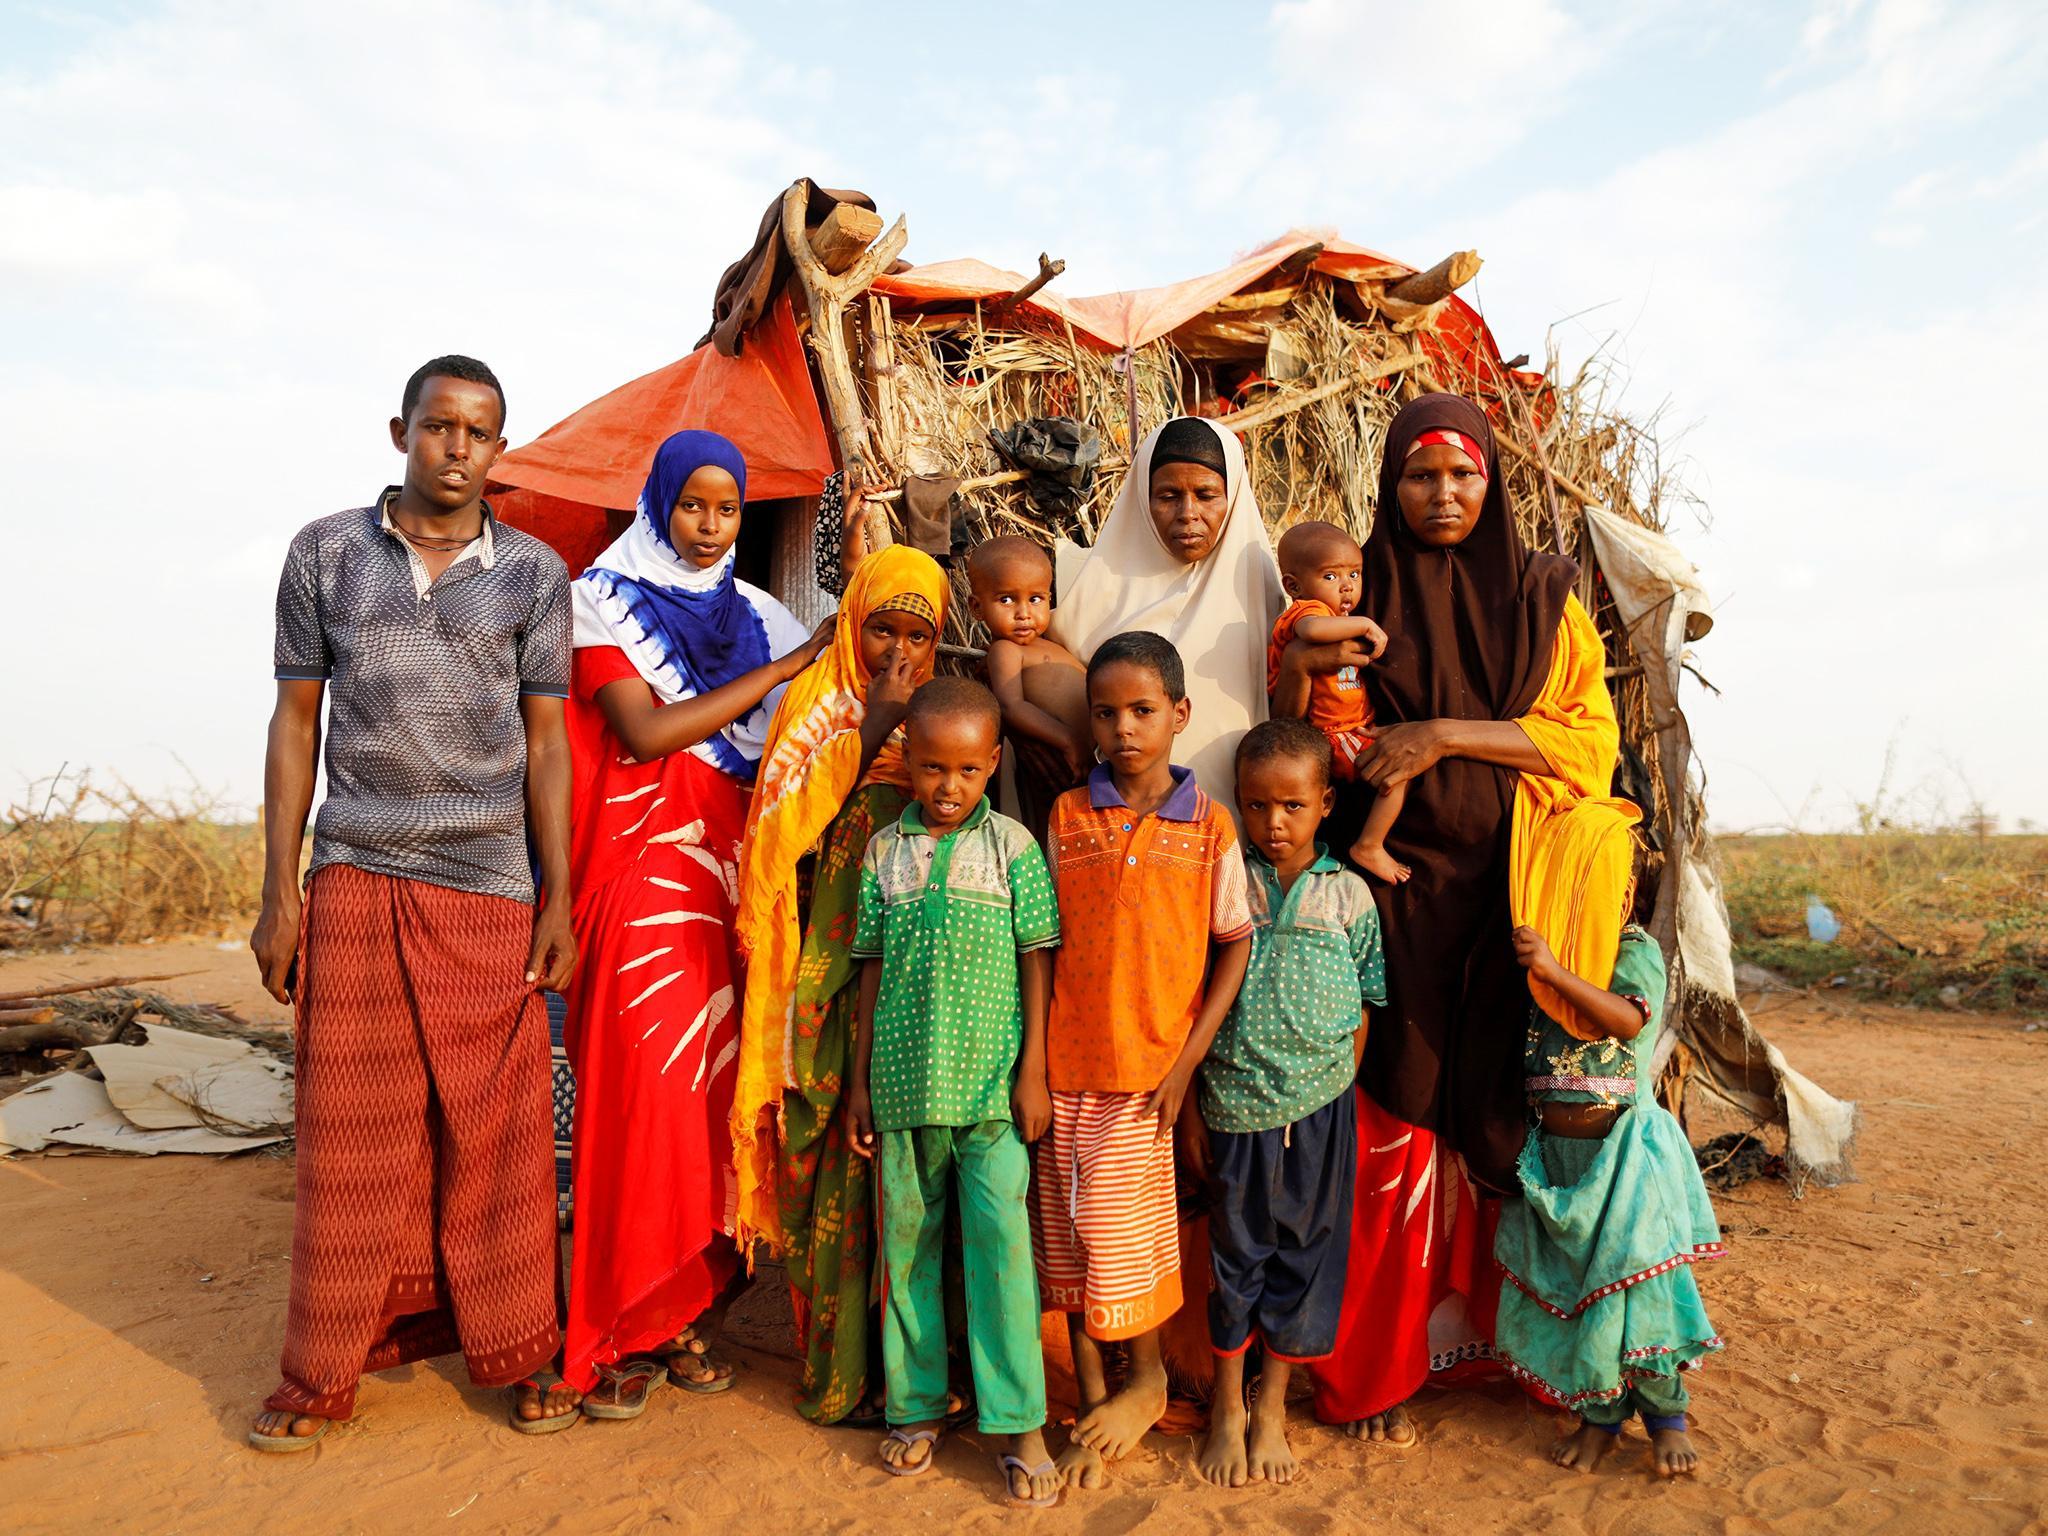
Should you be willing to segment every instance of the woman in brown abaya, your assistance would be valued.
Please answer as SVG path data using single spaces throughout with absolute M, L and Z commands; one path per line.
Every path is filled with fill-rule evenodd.
M 1411 402 L 1390 425 L 1360 607 L 1389 632 L 1387 650 L 1364 674 L 1381 731 L 1360 772 L 1376 788 L 1406 782 L 1409 796 L 1387 846 L 1414 874 L 1401 885 L 1372 881 L 1385 932 L 1391 1002 L 1373 1015 L 1359 1081 L 1359 1169 L 1345 1304 L 1334 1357 L 1314 1368 L 1317 1416 L 1368 1439 L 1411 1444 L 1415 1432 L 1401 1406 L 1432 1375 L 1486 1354 L 1498 1292 L 1487 1187 L 1509 1189 L 1523 1136 L 1522 1044 L 1531 998 L 1508 939 L 1513 920 L 1531 921 L 1527 851 L 1579 801 L 1606 796 L 1619 743 L 1597 630 L 1571 591 L 1577 572 L 1570 559 L 1527 550 L 1508 510 L 1492 433 L 1483 411 L 1463 398 L 1437 393 Z M 1273 713 L 1299 713 L 1314 649 L 1297 645 L 1284 661 Z

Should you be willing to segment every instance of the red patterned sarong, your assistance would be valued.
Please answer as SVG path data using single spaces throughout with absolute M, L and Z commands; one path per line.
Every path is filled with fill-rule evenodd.
M 1474 1362 L 1491 1375 L 1491 1344 L 1501 1282 L 1492 1249 L 1499 1202 L 1479 1196 L 1460 1159 L 1433 1133 L 1395 1119 L 1362 1090 L 1354 1090 L 1358 1116 L 1358 1163 L 1345 1291 L 1333 1355 L 1310 1365 L 1316 1417 L 1325 1423 L 1347 1423 L 1379 1414 L 1408 1400 L 1428 1380 L 1445 1383 L 1470 1373 Z
M 542 998 L 524 982 L 533 910 L 519 902 L 331 865 L 314 875 L 306 898 L 297 999 L 297 1192 L 282 1384 L 265 1402 L 268 1409 L 347 1419 L 361 1374 L 460 1350 L 476 1385 L 515 1383 L 554 1356 L 559 1336 L 547 1021 Z
M 600 1367 L 665 1343 L 701 1316 L 740 1268 L 732 1232 L 735 1188 L 730 1120 L 740 1019 L 733 948 L 733 893 L 749 788 L 687 752 L 634 765 L 583 695 L 595 660 L 618 652 L 585 647 L 576 652 L 577 693 L 571 709 L 580 752 L 574 921 L 580 957 L 564 1039 L 578 1084 L 573 1145 L 574 1237 L 563 1368 L 564 1380 L 581 1392 L 596 1386 Z

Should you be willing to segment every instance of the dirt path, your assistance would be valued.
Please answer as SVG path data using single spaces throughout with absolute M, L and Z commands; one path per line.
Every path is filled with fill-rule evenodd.
M 2048 1234 L 2039 1150 L 2048 1140 L 2048 1028 L 2029 1034 L 2014 1020 L 1920 1014 L 1802 999 L 1768 1016 L 1772 1036 L 1808 1075 L 1864 1103 L 1859 1183 L 1793 1200 L 1779 1184 L 1755 1184 L 1720 1203 L 1733 1254 L 1702 1273 L 1709 1305 L 1731 1348 L 1694 1381 L 1706 1469 L 1696 1482 L 1663 1488 L 1647 1477 L 1639 1430 L 1595 1477 L 1557 1473 L 1543 1456 L 1561 1421 L 1504 1387 L 1422 1399 L 1423 1448 L 1407 1456 L 1372 1453 L 1304 1420 L 1294 1430 L 1305 1473 L 1290 1490 L 1217 1493 L 1198 1482 L 1188 1439 L 1153 1436 L 1105 1489 L 1029 1522 L 1035 1531 L 1334 1531 L 1389 1525 L 1408 1531 L 2007 1532 L 2042 1528 L 2048 1467 L 2048 1306 L 2037 1268 Z M 978 1436 L 956 1437 L 926 1480 L 893 1481 L 874 1466 L 872 1434 L 812 1429 L 792 1412 L 787 1306 L 771 1285 L 751 1292 L 740 1320 L 742 1384 L 723 1398 L 663 1394 L 640 1422 L 529 1440 L 504 1427 L 504 1394 L 471 1390 L 454 1360 L 405 1368 L 366 1381 L 358 1417 L 305 1457 L 262 1457 L 243 1448 L 243 1429 L 274 1380 L 289 1250 L 292 1174 L 289 1155 L 233 1159 L 40 1157 L 0 1164 L 0 1509 L 11 1532 L 606 1531 L 670 1525 L 684 1529 L 993 1531 L 1014 1522 Z M 0 964 L 0 991 L 61 977 L 195 969 L 167 994 L 230 1003 L 252 1019 L 282 1016 L 255 986 L 246 953 L 160 945 Z

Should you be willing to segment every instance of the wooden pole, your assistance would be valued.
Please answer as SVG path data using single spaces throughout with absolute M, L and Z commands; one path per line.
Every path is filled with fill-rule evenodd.
M 785 192 L 782 205 L 782 235 L 811 319 L 810 336 L 847 490 L 844 549 L 854 558 L 888 541 L 887 517 L 879 508 L 867 508 L 859 493 L 875 472 L 875 461 L 848 339 L 847 309 L 897 257 L 907 240 L 907 226 L 900 216 L 881 239 L 853 257 L 842 273 L 831 272 L 814 247 L 806 228 L 808 184 L 800 179 Z M 843 227 L 853 230 L 857 222 L 848 217 Z
M 997 302 L 995 307 L 999 312 L 1021 303 L 1033 297 L 1064 271 L 1066 264 L 1063 259 L 1051 260 L 1047 253 L 1041 252 L 1038 258 L 1038 273 L 1019 288 Z
M 1356 371 L 1314 389 L 1216 419 L 1217 424 L 1238 432 L 1266 424 L 1307 406 L 1357 387 L 1396 375 L 1425 362 L 1424 355 L 1419 351 L 1399 355 L 1366 369 Z
M 900 216 L 881 239 L 858 255 L 841 275 L 829 272 L 810 241 L 805 222 L 808 186 L 800 180 L 785 193 L 782 206 L 782 235 L 811 318 L 810 341 L 817 360 L 841 464 L 850 488 L 861 485 L 872 473 L 873 458 L 845 323 L 847 309 L 897 257 L 907 240 L 906 222 Z
M 1476 251 L 1467 250 L 1454 253 L 1426 270 L 1384 285 L 1383 293 L 1407 304 L 1427 305 L 1439 302 L 1477 275 L 1484 263 Z

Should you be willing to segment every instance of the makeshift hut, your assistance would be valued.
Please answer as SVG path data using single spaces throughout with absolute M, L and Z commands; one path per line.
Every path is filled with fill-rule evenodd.
M 1664 534 L 1667 511 L 1682 498 L 1661 461 L 1653 428 L 1609 408 L 1603 375 L 1504 359 L 1482 316 L 1457 294 L 1482 265 L 1468 250 L 1422 270 L 1324 231 L 1292 230 L 1218 271 L 1165 287 L 1070 298 L 1054 289 L 1064 264 L 1042 257 L 1032 277 L 969 260 L 903 265 L 904 219 L 887 229 L 860 194 L 826 192 L 800 180 L 770 208 L 755 244 L 720 284 L 711 336 L 687 357 L 605 395 L 497 462 L 495 503 L 505 520 L 540 533 L 578 570 L 625 524 L 655 445 L 682 426 L 712 427 L 739 442 L 749 459 L 750 518 L 740 564 L 809 623 L 829 611 L 844 518 L 858 544 L 913 539 L 937 553 L 1003 530 L 1092 541 L 1135 439 L 1173 413 L 1210 415 L 1240 434 L 1272 530 L 1315 516 L 1369 531 L 1385 427 L 1402 403 L 1429 389 L 1457 390 L 1485 404 L 1504 452 L 1510 503 L 1531 546 L 1562 551 L 1580 563 L 1579 594 L 1604 634 L 1624 749 L 1616 790 L 1643 805 L 1657 894 L 1653 927 L 1673 972 L 1671 1019 L 1656 1062 L 1660 1095 L 1679 1114 L 1697 1091 L 1783 1130 L 1795 1175 L 1842 1176 L 1855 1113 L 1792 1069 L 1737 1001 L 1725 908 L 1717 886 L 1679 682 L 1689 651 L 1714 623 L 1694 568 Z M 980 653 L 963 601 L 950 622 L 947 652 L 966 666 Z

